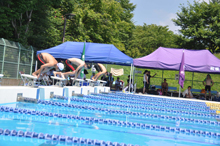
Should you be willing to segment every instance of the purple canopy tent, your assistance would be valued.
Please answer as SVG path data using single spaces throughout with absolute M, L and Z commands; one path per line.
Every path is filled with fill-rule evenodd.
M 184 50 L 184 53 L 185 71 L 194 72 L 208 73 L 215 74 L 220 74 L 220 60 L 216 57 L 209 51 L 207 50 L 190 50 L 170 48 L 169 48 L 160 47 L 152 53 L 146 56 L 139 58 L 133 60 L 135 68 L 136 67 L 153 69 L 170 70 L 177 70 L 179 71 L 181 63 L 183 52 L 183 50 Z
M 135 68 L 136 67 L 153 69 L 170 70 L 178 70 L 180 69 L 180 65 L 181 63 L 183 50 L 184 50 L 185 60 L 185 71 L 195 72 L 208 73 L 216 74 L 220 74 L 220 60 L 213 55 L 210 51 L 206 50 L 190 50 L 180 49 L 168 48 L 160 47 L 152 53 L 146 56 L 139 58 L 133 60 Z

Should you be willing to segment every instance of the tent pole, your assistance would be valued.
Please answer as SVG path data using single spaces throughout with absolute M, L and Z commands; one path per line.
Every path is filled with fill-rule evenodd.
M 130 92 L 130 84 L 129 83 L 131 83 L 131 77 L 132 67 L 132 63 L 131 65 L 130 76 L 128 86 L 129 86 L 129 94 Z
M 180 96 L 181 90 L 181 86 L 179 84 L 179 98 Z
M 162 70 L 162 84 L 163 82 L 163 78 L 164 70 Z
M 37 70 L 37 63 L 38 63 L 36 59 L 35 68 L 35 73 Z
M 133 92 L 134 94 L 134 90 L 135 78 L 135 68 L 133 64 Z
M 192 74 L 192 84 L 191 88 L 193 88 L 193 83 L 194 75 L 194 71 Z

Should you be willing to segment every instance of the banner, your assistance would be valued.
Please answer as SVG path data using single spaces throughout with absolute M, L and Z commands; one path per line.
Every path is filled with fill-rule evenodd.
M 82 61 L 85 61 L 85 43 L 84 41 L 84 46 L 81 58 Z M 81 71 L 80 75 L 83 80 L 84 77 L 84 66 Z
M 184 87 L 185 75 L 185 62 L 184 53 L 184 49 L 183 52 L 180 68 L 179 73 L 179 84 L 181 87 L 182 89 Z
M 111 68 L 111 72 L 109 73 L 112 73 L 113 76 L 120 76 L 124 75 L 124 70 L 122 69 L 117 69 Z

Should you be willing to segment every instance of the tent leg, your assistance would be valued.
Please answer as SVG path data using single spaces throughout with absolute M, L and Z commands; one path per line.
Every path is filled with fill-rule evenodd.
M 162 70 L 162 84 L 163 82 L 163 78 L 164 70 Z
M 135 68 L 133 64 L 133 73 L 132 71 L 133 75 L 133 93 L 135 93 L 134 89 L 135 77 Z
M 36 59 L 35 69 L 35 73 L 37 70 L 37 63 L 38 63 Z
M 180 96 L 181 90 L 181 86 L 179 84 L 179 98 Z
M 130 74 L 129 83 L 131 83 L 131 75 L 132 69 L 132 65 L 131 63 L 131 67 Z M 130 84 L 128 84 L 129 88 L 129 94 L 130 92 Z

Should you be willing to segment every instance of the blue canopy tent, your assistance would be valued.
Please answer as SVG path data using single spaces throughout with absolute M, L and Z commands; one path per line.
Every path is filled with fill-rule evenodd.
M 131 66 L 131 70 L 130 75 L 134 73 L 132 72 L 133 66 L 133 59 L 122 52 L 115 47 L 114 45 L 110 44 L 106 44 L 92 43 L 86 42 L 85 53 L 85 61 L 88 62 L 100 63 L 111 64 L 122 65 L 127 66 Z M 64 43 L 59 45 L 45 50 L 37 51 L 37 54 L 42 53 L 47 53 L 51 54 L 54 58 L 59 59 L 77 58 L 81 59 L 81 56 L 83 52 L 84 42 L 66 42 Z M 129 87 L 129 93 L 130 91 L 130 85 Z
M 86 44 L 85 53 L 85 61 L 88 62 L 102 63 L 109 64 L 113 64 L 129 66 L 132 64 L 133 64 L 133 59 L 125 54 L 119 50 L 113 45 L 111 44 L 107 44 L 91 43 L 87 42 Z M 83 50 L 84 42 L 66 42 L 64 43 L 59 45 L 45 50 L 37 51 L 37 54 L 42 53 L 47 53 L 51 54 L 54 58 L 59 59 L 77 58 L 81 59 L 81 57 Z

